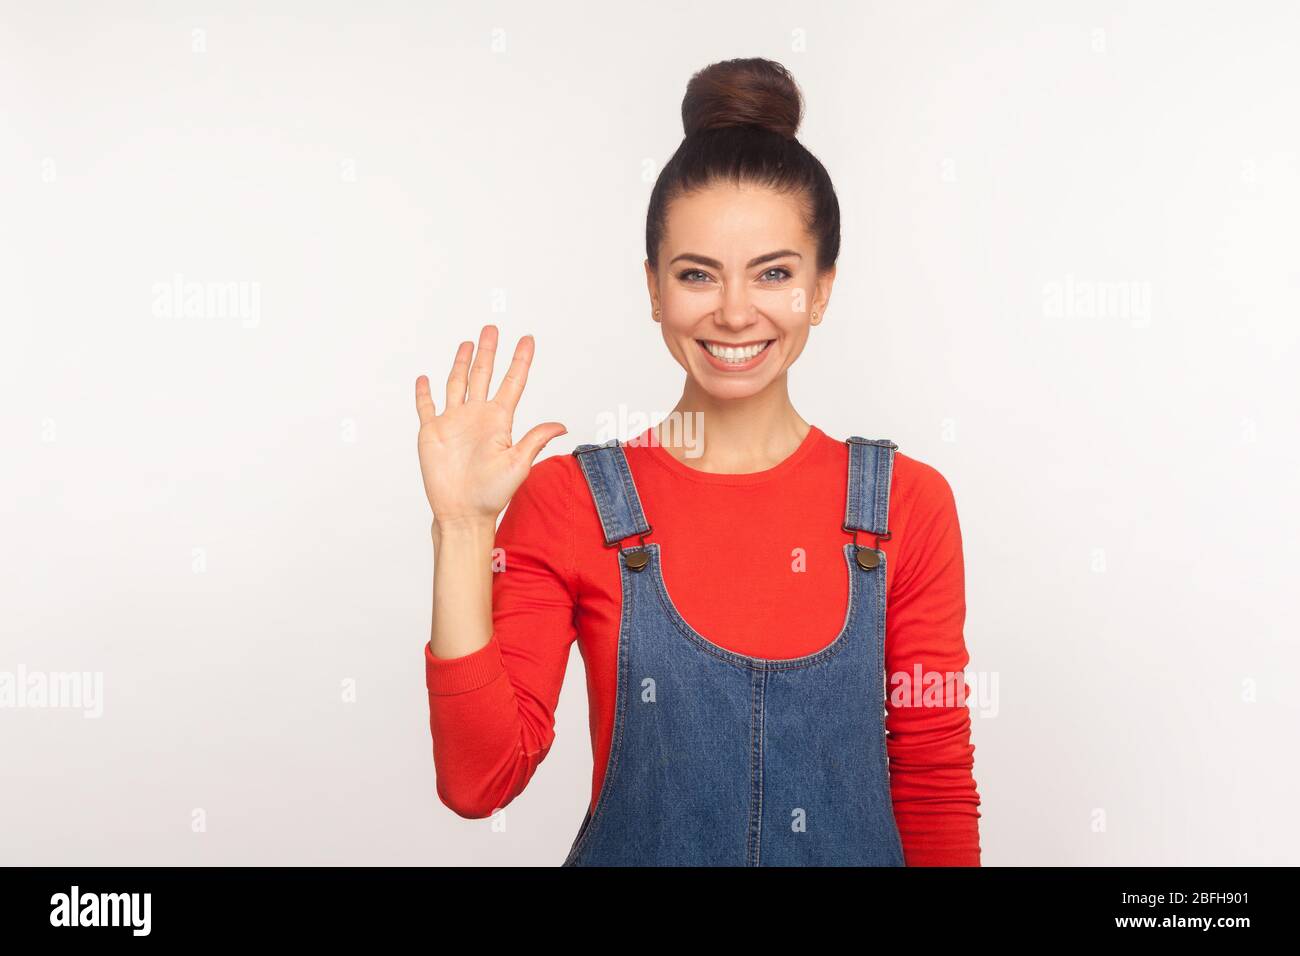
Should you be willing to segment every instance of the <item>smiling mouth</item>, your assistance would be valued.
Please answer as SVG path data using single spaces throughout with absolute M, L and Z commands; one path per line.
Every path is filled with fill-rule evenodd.
M 749 363 L 764 352 L 771 345 L 774 340 L 767 340 L 738 344 L 732 344 L 720 343 L 707 340 L 696 340 L 702 349 L 712 357 L 723 363 L 731 365 L 743 365 Z

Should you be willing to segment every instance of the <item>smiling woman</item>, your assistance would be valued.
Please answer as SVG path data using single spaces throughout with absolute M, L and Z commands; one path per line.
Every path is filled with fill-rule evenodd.
M 645 272 L 653 320 L 685 376 L 681 397 L 667 418 L 628 440 L 578 444 L 572 454 L 532 462 L 564 425 L 544 422 L 513 443 L 512 420 L 535 349 L 531 336 L 521 340 L 495 397 L 487 397 L 499 333 L 491 325 L 457 350 L 441 416 L 435 412 L 427 378 L 416 380 L 420 461 L 434 520 L 434 608 L 425 661 L 439 797 L 462 817 L 486 817 L 520 795 L 553 743 L 556 706 L 572 643 L 578 641 L 586 667 L 593 755 L 592 796 L 565 865 L 979 865 L 978 797 L 965 695 L 964 584 L 960 534 L 952 491 L 942 476 L 885 439 L 833 439 L 795 412 L 787 376 L 828 308 L 839 249 L 839 206 L 826 169 L 796 138 L 803 102 L 791 76 L 772 60 L 746 59 L 716 63 L 692 77 L 681 109 L 686 136 L 654 186 L 647 215 Z M 939 677 L 945 694 L 887 694 L 892 675 Z M 689 447 L 675 440 L 666 423 L 690 416 L 704 425 Z M 494 548 L 506 557 L 502 573 L 492 574 Z

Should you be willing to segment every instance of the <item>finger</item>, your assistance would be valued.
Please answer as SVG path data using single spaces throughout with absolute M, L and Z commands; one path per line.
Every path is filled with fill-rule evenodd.
M 465 398 L 469 364 L 473 349 L 473 343 L 469 341 L 462 341 L 458 347 L 450 374 L 447 381 L 445 407 L 450 408 L 464 404 Z
M 416 381 L 416 407 L 421 425 L 432 422 L 436 414 L 434 403 L 432 399 L 428 376 L 420 375 Z
M 527 380 L 528 371 L 535 351 L 535 343 L 532 335 L 524 335 L 517 344 L 512 361 L 499 386 L 493 400 L 513 413 L 517 405 Z
M 470 370 L 467 400 L 486 401 L 488 387 L 492 373 L 498 337 L 498 331 L 494 325 L 486 325 L 481 332 L 476 356 Z
M 547 443 L 553 439 L 567 433 L 567 428 L 559 422 L 548 422 L 536 426 L 524 435 L 514 446 L 518 451 L 531 464 Z

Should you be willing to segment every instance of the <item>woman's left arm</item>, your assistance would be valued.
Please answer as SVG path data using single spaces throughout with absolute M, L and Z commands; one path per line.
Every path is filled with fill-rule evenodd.
M 954 497 L 946 480 L 936 469 L 898 454 L 895 463 L 895 490 L 899 549 L 895 579 L 889 585 L 886 622 L 887 738 L 892 799 L 907 866 L 980 866 L 978 823 L 980 800 L 973 773 L 970 712 L 964 697 L 969 692 L 963 675 L 969 659 L 963 633 L 965 619 L 964 568 L 961 537 Z

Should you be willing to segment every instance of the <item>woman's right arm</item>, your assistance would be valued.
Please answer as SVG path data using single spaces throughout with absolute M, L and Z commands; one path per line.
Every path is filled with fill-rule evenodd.
M 475 749 L 492 759 L 492 744 L 520 718 L 510 680 L 505 678 L 501 647 L 493 638 L 493 556 L 497 518 L 529 474 L 534 460 L 548 441 L 567 431 L 559 422 L 537 425 L 515 444 L 511 441 L 514 411 L 525 384 L 535 345 L 529 335 L 520 340 L 511 364 L 494 398 L 487 398 L 498 334 L 490 324 L 482 330 L 476 357 L 471 365 L 472 342 L 462 342 L 448 379 L 445 410 L 437 415 L 425 375 L 416 380 L 416 402 L 421 424 L 418 443 L 422 476 L 433 515 L 431 532 L 434 554 L 433 607 L 430 638 L 426 653 L 439 794 L 444 803 L 463 816 L 488 816 L 495 808 L 490 793 L 504 794 L 515 787 L 484 778 L 484 768 L 474 768 Z M 469 698 L 442 708 L 434 696 Z
M 495 519 L 485 518 L 442 524 L 435 519 L 431 530 L 434 568 L 432 617 L 430 641 L 430 649 L 438 658 L 459 658 L 487 646 L 492 630 L 491 569 L 490 562 L 496 531 Z

